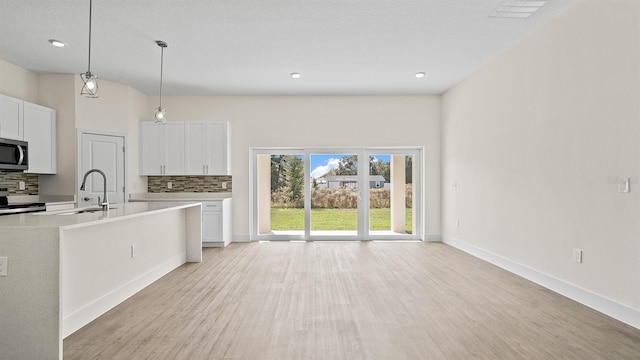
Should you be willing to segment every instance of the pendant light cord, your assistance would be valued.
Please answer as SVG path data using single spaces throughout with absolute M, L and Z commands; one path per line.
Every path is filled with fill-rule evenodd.
M 89 22 L 89 42 L 88 61 L 88 68 L 87 73 L 91 74 L 90 73 L 91 55 L 91 38 L 92 18 L 92 0 L 90 0 Z
M 161 67 L 160 86 L 160 108 L 162 108 L 162 95 L 163 77 L 163 61 L 164 47 L 161 46 Z

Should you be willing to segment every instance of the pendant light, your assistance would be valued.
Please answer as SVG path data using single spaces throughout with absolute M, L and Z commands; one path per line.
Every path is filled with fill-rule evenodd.
M 162 96 L 163 74 L 163 59 L 164 49 L 168 46 L 166 42 L 158 40 L 156 40 L 156 44 L 161 48 L 161 60 L 160 83 L 159 106 L 155 110 L 155 122 L 158 124 L 166 124 L 166 109 L 162 107 Z
M 92 0 L 90 0 L 89 21 L 89 38 L 88 65 L 88 69 L 86 73 L 81 73 L 80 76 L 83 82 L 83 86 L 81 90 L 81 95 L 89 98 L 96 98 L 98 97 L 97 93 L 98 89 L 97 76 L 90 71 L 91 57 L 91 31 L 92 9 Z

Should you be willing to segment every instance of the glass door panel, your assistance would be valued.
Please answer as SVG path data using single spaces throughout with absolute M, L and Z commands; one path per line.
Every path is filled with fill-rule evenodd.
M 334 237 L 338 240 L 356 237 L 359 235 L 359 186 L 358 153 L 309 153 L 309 162 L 310 201 L 309 210 L 310 237 Z
M 411 151 L 404 153 L 399 151 L 381 152 L 368 152 L 369 163 L 368 178 L 368 230 L 365 236 L 371 239 L 385 238 L 392 239 L 415 238 L 414 234 L 418 233 L 416 226 L 416 192 L 414 186 L 417 182 L 414 172 L 417 154 Z
M 266 235 L 303 237 L 305 233 L 304 184 L 304 154 L 257 154 L 257 196 L 258 212 L 257 231 L 258 235 Z

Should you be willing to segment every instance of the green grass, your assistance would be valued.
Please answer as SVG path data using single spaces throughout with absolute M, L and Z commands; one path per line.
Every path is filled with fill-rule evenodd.
M 312 230 L 357 230 L 357 209 L 312 209 L 311 214 Z M 294 208 L 280 209 L 282 208 L 271 208 L 271 230 L 278 230 L 282 231 L 291 230 L 304 230 L 304 209 Z M 381 209 L 370 209 L 370 230 L 375 231 L 390 230 L 390 209 L 385 208 Z M 412 209 L 406 209 L 406 223 L 407 233 L 411 233 L 412 225 Z

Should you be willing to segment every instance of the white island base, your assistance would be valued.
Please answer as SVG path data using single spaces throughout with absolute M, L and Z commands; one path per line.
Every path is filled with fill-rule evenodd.
M 186 262 L 202 262 L 202 232 L 201 205 L 197 203 L 185 204 L 166 204 L 128 203 L 114 205 L 119 208 L 110 210 L 108 216 L 100 212 L 72 215 L 41 215 L 29 214 L 0 217 L 0 255 L 8 258 L 8 276 L 0 278 L 0 323 L 3 330 L 0 334 L 1 359 L 62 359 L 64 338 L 158 279 Z

